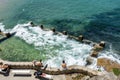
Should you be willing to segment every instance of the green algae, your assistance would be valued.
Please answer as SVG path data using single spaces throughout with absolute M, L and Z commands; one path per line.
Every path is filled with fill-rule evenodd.
M 113 68 L 113 70 L 114 74 L 118 76 L 119 74 L 120 76 L 120 69 L 116 68 Z
M 46 56 L 43 55 L 42 52 L 38 51 L 40 50 L 35 49 L 33 45 L 30 45 L 26 43 L 22 40 L 16 37 L 13 37 L 1 43 L 0 44 L 1 51 L 0 52 L 0 58 L 4 60 L 15 61 L 27 61 L 38 60 L 43 59 L 44 60 Z

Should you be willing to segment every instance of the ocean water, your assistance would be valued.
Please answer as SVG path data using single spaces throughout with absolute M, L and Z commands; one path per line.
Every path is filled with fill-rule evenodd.
M 78 65 L 85 66 L 86 64 L 86 60 L 90 53 L 92 48 L 93 48 L 92 44 L 88 45 L 77 41 L 73 39 L 69 39 L 67 35 L 60 34 L 56 35 L 50 30 L 46 31 L 42 30 L 39 26 L 32 27 L 29 22 L 24 24 L 19 24 L 14 27 L 15 28 L 10 29 L 6 29 L 5 30 L 4 25 L 1 24 L 1 30 L 5 32 L 9 32 L 12 33 L 16 32 L 15 37 L 14 39 L 13 37 L 11 41 L 11 38 L 5 42 L 4 43 L 3 41 L 1 46 L 3 51 L 1 51 L 0 56 L 1 54 L 1 58 L 6 59 L 12 61 L 29 61 L 37 59 L 37 60 L 42 59 L 44 60 L 44 64 L 48 64 L 50 68 L 51 67 L 60 67 L 60 64 L 62 60 L 66 60 L 66 61 L 68 65 L 72 65 L 76 64 Z M 98 57 L 102 57 L 111 59 L 112 60 L 116 61 L 119 63 L 120 63 L 120 59 L 119 55 L 113 52 L 111 45 L 110 44 L 110 48 L 108 50 L 106 49 L 101 52 L 100 53 Z M 93 64 L 88 66 L 88 67 L 96 69 L 98 69 L 96 65 L 97 65 L 96 62 L 97 59 L 95 58 L 92 59 L 94 60 Z M 24 47 L 26 43 L 30 45 L 28 46 L 26 47 Z M 23 41 L 25 42 L 23 42 L 19 41 L 19 39 Z M 32 50 L 34 49 L 38 51 L 36 51 Z M 7 49 L 3 49 L 6 48 L 7 46 Z M 28 47 L 31 46 L 33 47 L 31 48 L 32 47 Z
M 40 59 L 40 58 L 44 59 L 45 63 L 48 63 L 49 65 L 54 67 L 59 66 L 62 60 L 65 59 L 68 64 L 68 65 L 77 64 L 81 65 L 85 65 L 85 60 L 86 58 L 89 54 L 92 47 L 91 45 L 88 45 L 77 42 L 73 40 L 70 40 L 66 38 L 68 36 L 60 35 L 55 35 L 50 31 L 42 31 L 37 25 L 35 28 L 31 27 L 30 26 L 28 22 L 31 21 L 38 25 L 43 24 L 46 28 L 51 28 L 55 27 L 58 31 L 62 31 L 66 30 L 70 34 L 76 36 L 80 36 L 78 35 L 82 34 L 86 37 L 85 38 L 93 41 L 98 42 L 102 40 L 106 42 L 106 48 L 100 53 L 99 57 L 106 57 L 116 61 L 120 63 L 120 45 L 120 4 L 120 0 L 99 0 L 101 1 L 95 0 L 75 0 L 77 1 L 69 0 L 23 0 L 10 0 L 12 1 L 6 0 L 0 0 L 0 28 L 2 31 L 9 32 L 17 32 L 14 39 L 13 37 L 11 40 L 11 44 L 8 40 L 5 42 L 1 42 L 0 48 L 1 46 L 2 48 L 7 47 L 2 45 L 8 44 L 12 45 L 5 49 L 4 53 L 8 53 L 6 54 L 0 53 L 1 54 L 1 58 L 13 61 L 21 61 L 19 60 L 26 61 L 31 61 L 34 59 Z M 25 47 L 21 47 L 16 46 L 15 50 L 13 44 L 15 40 L 17 45 L 22 44 L 26 44 L 24 45 L 20 45 L 23 46 L 27 46 Z M 11 53 L 15 53 L 17 55 L 14 55 L 17 59 L 12 58 Z M 8 56 L 9 48 L 10 48 L 14 49 L 9 54 Z M 17 58 L 17 57 L 21 56 L 21 58 Z M 19 50 L 16 48 L 20 48 L 20 50 Z M 33 47 L 28 47 L 31 46 Z M 31 55 L 28 54 L 30 53 Z

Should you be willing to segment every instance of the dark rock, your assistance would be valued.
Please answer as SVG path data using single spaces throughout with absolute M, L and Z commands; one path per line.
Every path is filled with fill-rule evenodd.
M 54 32 L 56 31 L 55 28 L 50 29 Z
M 65 31 L 61 32 L 65 35 L 67 35 L 67 32 Z
M 34 24 L 31 20 L 30 24 L 33 28 Z
M 43 29 L 45 27 L 42 25 L 40 25 L 40 28 Z
M 6 33 L 6 37 L 8 38 L 12 36 L 11 35 L 10 33 Z
M 77 38 L 81 41 L 84 39 L 83 35 L 81 35 Z

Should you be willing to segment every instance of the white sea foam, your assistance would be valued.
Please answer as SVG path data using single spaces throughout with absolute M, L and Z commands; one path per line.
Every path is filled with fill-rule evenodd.
M 11 31 L 12 32 L 17 32 L 15 36 L 19 37 L 25 41 L 26 42 L 30 44 L 32 44 L 38 49 L 42 47 L 42 48 L 46 48 L 46 49 L 48 53 L 46 54 L 49 58 L 50 59 L 46 60 L 46 63 L 50 65 L 48 66 L 56 67 L 60 66 L 60 65 L 62 61 L 62 60 L 66 60 L 67 64 L 69 65 L 76 64 L 81 65 L 85 65 L 86 62 L 85 61 L 86 57 L 89 55 L 90 51 L 93 48 L 89 45 L 83 44 L 78 42 L 74 40 L 67 39 L 67 36 L 60 34 L 62 35 L 54 35 L 52 31 L 43 31 L 39 26 L 33 27 L 32 27 L 28 24 L 19 24 L 15 26 Z M 52 47 L 57 46 L 59 47 L 52 51 L 48 49 L 50 48 L 54 48 Z M 54 52 L 56 56 L 54 56 L 52 55 Z M 48 45 L 49 47 L 49 48 L 47 47 Z
M 5 31 L 5 27 L 4 29 L 5 25 L 2 24 L 4 23 L 0 23 L 0 29 L 1 31 Z
M 2 24 L 4 23 L 0 23 L 0 30 L 6 33 L 10 31 L 12 29 L 5 29 L 5 25 Z
M 99 58 L 107 58 L 117 62 L 120 63 L 120 55 L 116 54 L 113 50 L 112 48 L 112 44 L 109 46 L 109 50 L 105 50 L 101 52 L 100 51 Z
M 16 25 L 13 29 L 5 30 L 4 25 L 2 24 L 0 24 L 0 29 L 3 31 L 10 31 L 12 34 L 12 32 L 16 32 L 15 36 L 20 38 L 23 39 L 26 43 L 34 45 L 36 49 L 42 50 L 46 50 L 46 51 L 45 55 L 44 53 L 42 54 L 46 56 L 47 57 L 49 58 L 44 62 L 47 64 L 49 64 L 49 66 L 54 67 L 59 67 L 61 64 L 62 60 L 65 60 L 68 66 L 69 65 L 73 65 L 75 64 L 83 66 L 86 64 L 86 57 L 89 56 L 90 52 L 92 48 L 92 46 L 81 43 L 74 40 L 67 39 L 67 36 L 60 34 L 62 35 L 53 35 L 55 34 L 51 31 L 44 31 L 38 26 L 34 27 L 30 26 L 29 22 L 28 24 L 20 24 Z M 118 57 L 118 55 L 113 53 L 111 46 L 109 51 L 102 51 L 99 56 L 99 58 L 102 57 L 108 58 L 118 62 L 120 63 L 120 57 Z M 97 60 L 95 57 L 93 63 L 94 64 L 87 66 L 94 69 L 98 69 L 97 65 L 96 67 Z

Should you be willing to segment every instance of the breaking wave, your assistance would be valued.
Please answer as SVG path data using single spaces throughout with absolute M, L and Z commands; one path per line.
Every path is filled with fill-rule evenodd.
M 11 33 L 16 32 L 15 36 L 20 38 L 26 42 L 26 43 L 31 44 L 35 46 L 35 49 L 38 49 L 39 51 L 46 50 L 46 52 L 41 54 L 46 55 L 47 59 L 46 58 L 45 63 L 49 65 L 51 67 L 59 67 L 63 59 L 64 60 L 65 60 L 67 64 L 68 65 L 72 65 L 76 64 L 78 65 L 85 66 L 86 62 L 86 59 L 89 55 L 92 48 L 92 46 L 90 45 L 86 45 L 88 44 L 81 43 L 72 39 L 68 39 L 68 37 L 67 35 L 59 34 L 55 35 L 57 34 L 55 34 L 50 30 L 45 31 L 43 30 L 38 26 L 32 27 L 29 23 L 25 24 L 20 24 L 16 25 L 13 29 L 5 29 L 5 27 L 1 22 L 0 24 L 0 29 L 5 32 L 9 32 Z M 102 51 L 99 55 L 99 58 L 102 57 L 108 58 L 118 62 L 120 63 L 120 59 L 119 55 L 115 54 L 112 49 L 112 47 L 110 47 L 110 49 L 106 51 L 107 50 Z M 91 65 L 87 67 L 93 68 L 97 68 L 96 63 L 97 63 L 97 59 L 95 58 L 94 57 L 94 61 L 92 65 Z

